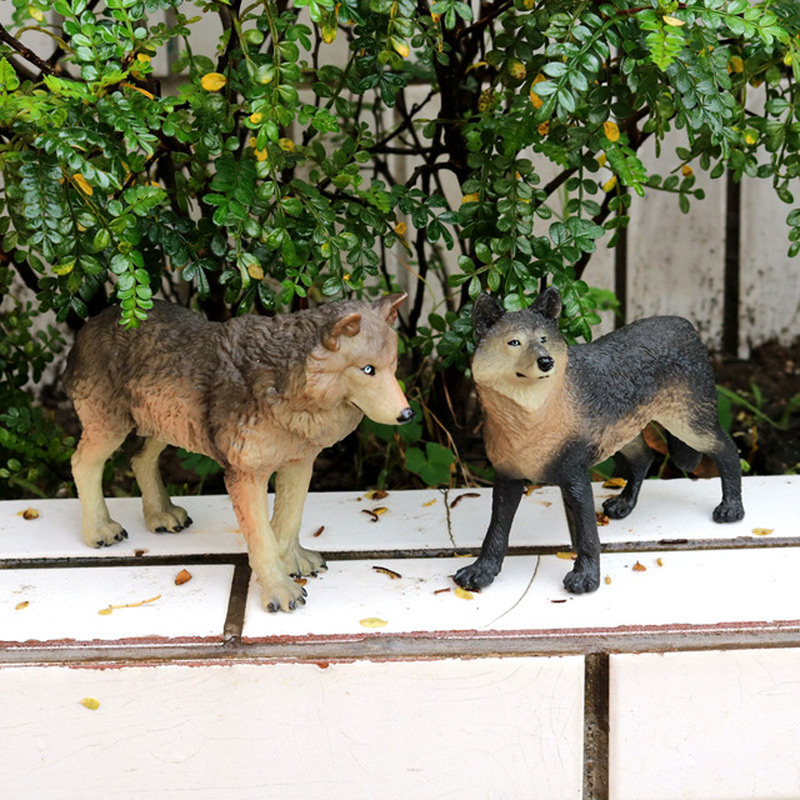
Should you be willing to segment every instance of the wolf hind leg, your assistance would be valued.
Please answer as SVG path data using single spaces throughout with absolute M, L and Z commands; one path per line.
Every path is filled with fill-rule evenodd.
M 666 430 L 667 444 L 670 458 L 675 466 L 682 471 L 689 473 L 693 472 L 699 465 L 702 458 L 702 453 L 694 449 L 671 433 L 670 431 Z
M 696 421 L 693 425 L 682 425 L 680 431 L 680 438 L 688 448 L 709 455 L 717 467 L 722 485 L 722 501 L 714 510 L 712 515 L 715 522 L 723 523 L 740 521 L 745 515 L 741 493 L 741 464 L 738 451 L 732 439 L 722 430 L 715 415 L 712 419 Z M 670 428 L 669 424 L 665 422 L 663 426 Z
M 71 460 L 72 470 L 81 507 L 82 529 L 82 538 L 87 545 L 94 548 L 109 546 L 126 538 L 128 534 L 120 524 L 111 519 L 103 493 L 102 479 L 105 462 L 124 441 L 129 430 L 109 430 L 85 425 L 80 440 Z
M 161 477 L 158 464 L 160 455 L 166 446 L 166 443 L 154 437 L 146 437 L 141 449 L 131 460 L 133 472 L 142 494 L 144 520 L 148 530 L 159 533 L 170 532 L 177 533 L 190 525 L 192 521 L 185 509 L 172 504 Z
M 314 461 L 312 459 L 299 464 L 284 466 L 277 471 L 275 489 L 275 506 L 271 524 L 278 542 L 281 558 L 286 566 L 287 574 L 299 576 L 306 575 L 316 576 L 318 572 L 327 569 L 325 561 L 320 553 L 302 547 L 299 543 L 299 536 L 304 506 L 312 474 Z
M 646 443 L 644 437 L 641 433 L 617 453 L 620 457 L 622 470 L 627 481 L 624 489 L 618 496 L 607 499 L 603 504 L 603 509 L 606 515 L 613 519 L 621 519 L 627 517 L 635 507 L 641 487 L 654 457 L 653 451 Z

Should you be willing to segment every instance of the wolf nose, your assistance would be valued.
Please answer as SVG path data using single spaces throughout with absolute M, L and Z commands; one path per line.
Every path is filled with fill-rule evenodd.
M 408 407 L 401 411 L 397 418 L 397 422 L 401 424 L 406 423 L 413 419 L 416 413 L 409 407 Z
M 537 359 L 537 365 L 541 371 L 546 372 L 550 371 L 554 365 L 554 361 L 552 357 L 548 356 L 543 356 Z

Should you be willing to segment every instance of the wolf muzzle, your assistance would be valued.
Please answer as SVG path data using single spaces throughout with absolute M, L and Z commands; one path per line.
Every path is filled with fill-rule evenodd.
M 400 424 L 406 423 L 412 420 L 415 416 L 415 412 L 409 407 L 408 407 L 401 411 L 397 418 L 397 422 Z

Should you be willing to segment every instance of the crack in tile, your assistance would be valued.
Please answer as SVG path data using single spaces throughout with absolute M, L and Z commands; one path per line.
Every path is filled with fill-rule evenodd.
M 483 626 L 483 629 L 487 629 L 493 627 L 497 622 L 510 613 L 517 607 L 518 607 L 530 590 L 538 573 L 539 568 L 541 561 L 541 556 L 537 556 L 535 566 L 530 580 L 526 588 L 513 605 L 490 622 Z
M 452 523 L 450 511 L 449 496 L 449 488 L 441 489 L 439 490 L 443 493 L 446 518 L 446 524 L 448 536 L 454 549 L 457 549 L 457 547 L 452 529 Z

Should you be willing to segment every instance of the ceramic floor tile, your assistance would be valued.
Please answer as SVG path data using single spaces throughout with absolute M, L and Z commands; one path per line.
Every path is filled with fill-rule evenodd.
M 800 476 L 744 477 L 743 488 L 746 517 L 741 522 L 721 525 L 713 522 L 711 515 L 721 498 L 720 479 L 682 479 L 645 481 L 637 506 L 629 517 L 623 520 L 613 520 L 600 528 L 601 541 L 611 543 L 684 539 L 709 540 L 742 537 L 750 539 L 759 538 L 752 529 L 772 529 L 771 537 L 800 537 L 800 523 L 793 511 L 800 485 Z M 559 488 L 551 486 L 535 489 L 521 501 L 509 539 L 512 546 L 569 546 L 569 535 Z M 450 509 L 451 528 L 458 547 L 477 548 L 483 540 L 490 518 L 490 488 L 468 492 L 479 496 L 466 498 Z M 592 483 L 597 511 L 601 511 L 603 500 L 620 492 Z M 467 490 L 451 491 L 451 500 Z
M 540 800 L 580 800 L 582 778 L 583 658 L 536 657 L 468 660 L 332 663 L 323 668 L 310 664 L 131 667 L 118 669 L 0 668 L 0 696 L 4 697 L 0 725 L 0 763 L 5 797 L 67 800 L 157 798 L 161 800 L 265 800 L 315 800 L 395 798 L 422 799 L 469 797 L 511 800 L 530 796 Z M 96 710 L 85 709 L 80 700 L 89 697 L 100 702 Z
M 783 800 L 800 797 L 800 760 L 797 747 L 800 737 L 800 649 L 769 649 L 610 656 L 610 800 L 640 800 L 647 797 L 662 800 Z
M 134 567 L 103 567 L 0 570 L 0 643 L 80 642 L 162 638 L 183 640 L 221 638 L 225 621 L 233 572 L 232 565 L 192 565 L 189 569 L 192 579 L 181 585 L 174 584 L 181 567 L 141 566 Z
M 541 556 L 535 579 L 518 604 L 492 625 L 496 630 L 624 628 L 640 626 L 676 626 L 800 620 L 800 598 L 797 593 L 797 575 L 800 570 L 800 548 L 767 549 L 604 554 L 601 558 L 601 586 L 595 593 L 571 596 L 562 586 L 563 577 L 571 567 L 571 562 L 554 556 Z M 505 569 L 491 586 L 483 590 L 482 595 L 488 598 L 494 589 L 510 579 Z M 516 579 L 522 585 L 526 577 L 518 573 Z M 633 569 L 636 564 L 646 569 Z
M 251 583 L 243 634 L 245 639 L 263 639 L 273 637 L 377 635 L 402 632 L 484 629 L 514 605 L 525 592 L 536 562 L 536 557 L 518 557 L 509 560 L 504 571 L 508 578 L 491 592 L 473 593 L 467 598 L 456 593 L 456 586 L 450 576 L 467 562 L 459 558 L 410 559 L 330 562 L 328 570 L 307 582 L 307 605 L 289 613 L 268 613 L 261 607 L 259 587 L 254 577 Z M 377 628 L 366 628 L 361 621 L 375 618 L 387 623 Z M 390 569 L 402 577 L 395 578 L 375 568 Z

